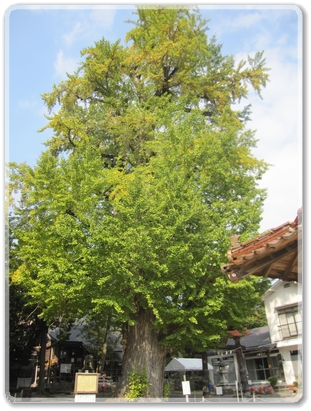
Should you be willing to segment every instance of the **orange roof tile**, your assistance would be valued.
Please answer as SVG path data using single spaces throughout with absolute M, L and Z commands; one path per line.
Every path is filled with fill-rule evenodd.
M 302 212 L 299 208 L 296 219 L 292 222 L 287 222 L 260 235 L 246 242 L 239 244 L 237 241 L 239 236 L 233 236 L 232 241 L 232 247 L 227 253 L 229 264 L 222 265 L 221 269 L 224 274 L 227 274 L 232 281 L 236 281 L 249 275 L 254 275 L 272 278 L 278 278 L 287 281 L 299 281 L 298 277 L 301 272 L 301 262 Z
M 247 335 L 249 335 L 252 333 L 250 332 L 249 332 L 247 328 L 244 328 L 244 333 L 239 332 L 241 331 L 236 330 L 228 331 L 229 334 L 233 337 L 243 337 Z

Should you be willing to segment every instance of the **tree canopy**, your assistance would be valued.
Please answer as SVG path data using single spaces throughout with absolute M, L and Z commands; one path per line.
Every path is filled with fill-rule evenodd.
M 11 164 L 11 190 L 22 193 L 14 211 L 20 223 L 14 230 L 19 243 L 22 263 L 15 272 L 14 280 L 23 284 L 42 311 L 43 318 L 48 322 L 67 316 L 81 317 L 90 312 L 110 314 L 121 323 L 130 327 L 137 323 L 137 312 L 149 312 L 159 340 L 165 347 L 180 351 L 186 344 L 201 350 L 218 345 L 230 327 L 243 328 L 252 307 L 257 305 L 264 285 L 257 279 L 249 278 L 234 284 L 221 274 L 220 265 L 225 259 L 232 234 L 240 234 L 242 240 L 255 235 L 259 226 L 265 193 L 257 184 L 268 167 L 265 162 L 254 157 L 252 150 L 256 143 L 254 132 L 246 127 L 251 108 L 239 109 L 234 105 L 246 97 L 251 86 L 259 95 L 269 78 L 262 51 L 237 64 L 233 56 L 223 56 L 215 38 L 209 39 L 206 33 L 207 23 L 196 10 L 160 7 L 154 8 L 138 7 L 135 27 L 128 32 L 125 46 L 102 39 L 81 52 L 82 60 L 78 70 L 42 97 L 50 112 L 47 125 L 54 133 L 35 167 Z

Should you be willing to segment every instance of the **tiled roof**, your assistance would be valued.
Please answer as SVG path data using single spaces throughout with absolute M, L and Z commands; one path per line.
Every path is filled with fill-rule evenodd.
M 292 222 L 287 222 L 260 235 L 246 242 L 239 244 L 238 241 L 239 236 L 231 237 L 232 247 L 227 253 L 229 264 L 221 266 L 222 272 L 228 275 L 231 281 L 237 281 L 249 275 L 253 275 L 272 278 L 273 279 L 281 279 L 285 281 L 300 281 L 301 269 L 302 209 L 299 209 L 296 219 Z

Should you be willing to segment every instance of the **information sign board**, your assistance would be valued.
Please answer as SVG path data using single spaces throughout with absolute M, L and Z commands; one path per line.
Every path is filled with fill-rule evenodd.
M 190 385 L 190 381 L 182 381 L 182 385 L 183 395 L 190 395 L 191 393 Z
M 77 394 L 97 394 L 98 392 L 98 374 L 96 373 L 76 373 L 75 378 L 75 382 L 74 393 Z

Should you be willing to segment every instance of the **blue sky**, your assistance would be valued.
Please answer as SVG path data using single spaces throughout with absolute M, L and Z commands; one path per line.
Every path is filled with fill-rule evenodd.
M 265 50 L 266 64 L 271 68 L 270 81 L 262 93 L 262 100 L 251 93 L 248 100 L 243 105 L 252 103 L 252 121 L 249 125 L 252 129 L 256 129 L 257 147 L 254 152 L 257 157 L 265 160 L 273 165 L 263 178 L 260 186 L 268 188 L 268 197 L 265 203 L 261 231 L 275 227 L 289 220 L 294 220 L 298 209 L 302 204 L 302 139 L 303 125 L 302 121 L 303 107 L 302 92 L 303 88 L 302 67 L 302 12 L 297 6 L 281 5 L 241 5 L 237 6 L 233 5 L 215 6 L 201 5 L 200 10 L 205 18 L 210 18 L 208 36 L 216 35 L 218 42 L 223 44 L 223 54 L 234 54 L 237 62 L 258 51 Z M 119 39 L 123 40 L 126 33 L 132 26 L 124 21 L 137 18 L 132 13 L 135 9 L 132 5 L 79 6 L 75 5 L 29 6 L 21 4 L 8 7 L 5 13 L 5 24 L 6 128 L 6 161 L 26 162 L 33 166 L 44 148 L 43 142 L 50 137 L 52 131 L 36 132 L 48 122 L 43 115 L 47 113 L 41 98 L 42 93 L 51 91 L 53 86 L 66 78 L 66 72 L 72 73 L 81 59 L 79 51 L 104 37 L 112 41 Z

